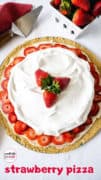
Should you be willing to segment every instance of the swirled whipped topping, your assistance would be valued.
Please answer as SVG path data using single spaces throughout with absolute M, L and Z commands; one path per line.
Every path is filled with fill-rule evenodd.
M 56 47 L 58 48 L 51 48 L 42 50 L 29 54 L 25 59 L 25 60 L 17 64 L 12 70 L 10 78 L 8 85 L 8 94 L 9 98 L 13 105 L 18 119 L 19 120 L 24 122 L 36 130 L 37 133 L 43 133 L 49 135 L 58 135 L 61 133 L 71 130 L 76 127 L 84 123 L 86 120 L 91 108 L 94 96 L 94 80 L 90 72 L 90 68 L 88 62 L 83 60 L 75 55 L 74 53 L 68 50 L 62 48 Z M 39 68 L 47 72 L 53 76 L 60 77 L 68 77 L 71 79 L 69 84 L 66 89 L 59 94 L 57 102 L 53 106 L 49 108 L 46 107 L 43 98 L 42 94 L 42 90 L 37 86 L 35 76 L 35 71 Z

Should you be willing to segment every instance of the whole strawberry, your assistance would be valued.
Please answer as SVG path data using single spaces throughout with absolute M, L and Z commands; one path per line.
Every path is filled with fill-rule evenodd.
M 83 27 L 88 24 L 93 20 L 93 16 L 89 14 L 83 10 L 81 9 L 77 9 L 74 14 L 72 20 L 72 22 L 78 26 Z
M 96 2 L 93 8 L 93 9 L 92 13 L 95 17 L 101 15 L 101 0 L 97 2 Z
M 84 10 L 85 11 L 89 11 L 90 9 L 90 0 L 71 0 L 71 1 L 73 5 L 78 7 Z
M 55 105 L 55 103 L 57 99 L 57 94 L 53 93 L 54 92 L 50 92 L 46 90 L 43 92 L 43 97 L 46 107 L 48 107 L 48 108 L 52 106 L 54 103 Z

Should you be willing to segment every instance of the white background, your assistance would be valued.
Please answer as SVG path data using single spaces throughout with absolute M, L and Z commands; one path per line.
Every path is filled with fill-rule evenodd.
M 86 144 L 79 148 L 73 151 L 66 153 L 62 154 L 45 154 L 34 152 L 31 151 L 20 145 L 6 135 L 5 131 L 1 128 L 0 129 L 0 180 L 23 180 L 21 179 L 28 180 L 36 180 L 36 178 L 39 180 L 67 180 L 65 179 L 72 180 L 90 180 L 88 179 L 95 180 L 100 180 L 101 178 L 101 167 L 101 133 L 98 133 L 96 137 L 95 137 L 90 141 Z M 48 5 L 49 0 L 22 0 L 16 1 L 16 0 L 12 2 L 15 2 L 32 3 L 36 6 L 40 4 L 44 6 L 43 10 L 39 18 L 38 19 L 33 31 L 26 39 L 24 38 L 18 37 L 14 38 L 10 41 L 4 46 L 0 49 L 0 62 L 2 62 L 8 53 L 12 50 L 18 45 L 22 43 L 26 40 L 36 38 L 34 37 L 49 36 L 61 36 L 66 38 L 70 38 L 67 33 L 66 30 L 63 30 L 62 26 L 57 25 L 53 20 L 52 15 L 54 12 L 49 7 L 49 3 Z M 101 59 L 101 18 L 99 18 L 94 22 L 96 23 L 91 24 L 87 30 L 79 37 L 74 40 L 80 43 L 92 51 Z M 44 173 L 38 174 L 34 174 L 36 173 L 30 174 L 8 174 L 4 173 L 4 168 L 8 166 L 11 166 L 13 164 L 19 167 L 23 166 L 27 166 L 31 167 L 35 165 L 35 164 L 40 167 L 63 167 L 64 169 L 63 173 L 59 176 L 55 173 L 56 174 L 47 174 L 49 173 L 43 174 Z M 82 167 L 84 166 L 88 167 L 91 166 L 95 169 L 93 174 L 73 174 L 73 173 L 68 176 L 67 176 L 64 168 L 69 167 L 74 165 Z M 15 163 L 8 163 L 4 160 L 3 156 L 5 151 L 9 149 L 13 149 L 15 150 L 17 154 L 17 159 L 13 162 Z M 0 3 L 3 2 L 9 2 L 6 0 L 1 0 Z

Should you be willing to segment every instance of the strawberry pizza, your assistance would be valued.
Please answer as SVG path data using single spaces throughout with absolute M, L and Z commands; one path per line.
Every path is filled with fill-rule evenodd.
M 18 142 L 30 149 L 41 152 L 50 153 L 66 152 L 74 149 L 85 143 L 95 135 L 101 128 L 101 65 L 93 53 L 73 41 L 64 38 L 46 37 L 44 38 L 38 38 L 29 41 L 22 45 L 17 47 L 13 52 L 9 54 L 0 67 L 0 115 L 1 125 L 6 129 L 8 134 Z

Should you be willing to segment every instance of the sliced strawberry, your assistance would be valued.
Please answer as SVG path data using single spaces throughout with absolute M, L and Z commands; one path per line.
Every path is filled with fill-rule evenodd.
M 48 73 L 40 69 L 38 69 L 38 71 L 37 69 L 35 73 L 36 81 L 37 85 L 40 86 L 42 85 L 42 79 L 45 78 L 46 78 L 50 75 Z
M 27 56 L 29 54 L 38 50 L 36 47 L 32 46 L 33 47 L 28 47 L 24 49 L 24 55 Z
M 75 128 L 71 131 L 75 134 L 79 133 L 80 132 L 80 128 L 78 127 Z
M 2 89 L 0 92 L 0 101 L 2 101 L 2 99 L 4 92 Z
M 27 125 L 23 122 L 19 121 L 16 121 L 15 125 L 14 123 L 14 129 L 17 134 L 23 134 L 26 129 L 27 129 Z
M 94 116 L 98 114 L 96 113 L 98 113 L 100 108 L 98 104 L 99 103 L 94 102 L 92 106 L 91 110 L 89 114 L 89 116 Z
M 74 134 L 69 132 L 65 132 L 64 135 L 66 143 L 67 142 L 72 142 L 74 140 L 75 136 Z
M 5 90 L 7 90 L 8 83 L 8 79 L 4 79 L 1 84 L 2 88 Z
M 25 132 L 24 134 L 31 140 L 35 140 L 37 136 L 37 135 L 34 129 L 30 128 L 28 128 Z
M 79 7 L 85 11 L 89 11 L 90 9 L 90 1 L 88 0 L 71 0 L 72 4 L 75 6 Z
M 11 103 L 6 103 L 2 104 L 2 109 L 4 113 L 8 114 L 14 112 L 14 109 Z
M 99 85 L 100 79 L 100 78 L 99 74 L 95 71 L 96 72 L 92 72 L 92 74 L 95 80 L 95 87 Z
M 95 92 L 97 93 L 101 93 L 101 85 L 99 85 L 95 87 Z
M 13 112 L 11 113 L 9 113 L 8 118 L 11 123 L 15 123 L 17 120 L 16 114 Z
M 98 103 L 99 102 L 101 102 L 101 94 L 96 94 L 94 98 L 94 101 Z
M 85 123 L 85 125 L 89 125 L 92 124 L 92 119 L 89 117 L 88 117 Z
M 95 70 L 96 72 L 94 63 L 90 62 L 89 63 L 90 67 L 90 71 L 93 75 L 93 72 L 95 72 Z
M 8 92 L 7 91 L 3 91 L 2 94 L 2 99 L 1 97 L 2 103 L 9 103 L 10 102 L 8 96 Z
M 68 85 L 70 81 L 70 78 L 64 77 L 57 77 L 53 79 L 55 80 L 54 81 L 59 83 L 61 91 L 62 90 L 64 90 Z
M 101 0 L 97 1 L 99 2 L 96 2 L 93 8 L 92 13 L 95 17 L 101 15 Z
M 11 65 L 15 65 L 24 60 L 25 57 L 21 56 L 19 57 L 15 57 Z
M 41 49 L 45 49 L 53 47 L 52 46 L 52 44 L 48 43 L 46 44 L 40 44 L 38 47 L 39 51 Z
M 52 139 L 51 136 L 45 135 L 40 135 L 37 140 L 39 144 L 39 145 L 44 146 L 46 146 L 50 144 Z
M 90 71 L 93 76 L 95 80 L 95 90 L 96 88 L 97 86 L 98 88 L 100 81 L 100 76 L 98 72 L 96 71 L 94 63 L 89 63 L 90 65 Z
M 4 72 L 4 76 L 8 79 L 10 76 L 11 70 L 13 67 L 14 66 L 10 65 L 8 66 L 7 66 Z
M 56 43 L 56 44 L 53 45 L 53 47 L 61 47 L 59 48 L 69 49 L 69 47 L 65 46 L 66 45 Z
M 59 145 L 63 145 L 65 142 L 65 138 L 63 134 L 62 134 L 58 136 L 53 136 L 52 141 L 54 144 Z
M 55 6 L 59 6 L 61 2 L 61 0 L 53 0 Z
M 87 61 L 88 61 L 88 59 L 86 55 L 84 55 L 81 51 L 81 54 L 79 54 L 79 57 L 84 60 Z
M 43 93 L 43 97 L 45 104 L 47 108 L 51 107 L 52 105 L 56 103 L 57 98 L 57 94 L 50 92 L 45 90 Z
M 68 49 L 72 51 L 79 57 L 81 54 L 81 50 L 77 48 L 70 48 Z
M 78 26 L 83 27 L 88 24 L 93 20 L 93 17 L 92 16 L 81 9 L 77 9 L 74 14 L 72 20 L 72 22 Z
M 77 127 L 72 130 L 73 133 L 76 134 L 81 132 L 85 130 L 86 126 L 85 125 L 81 125 Z

